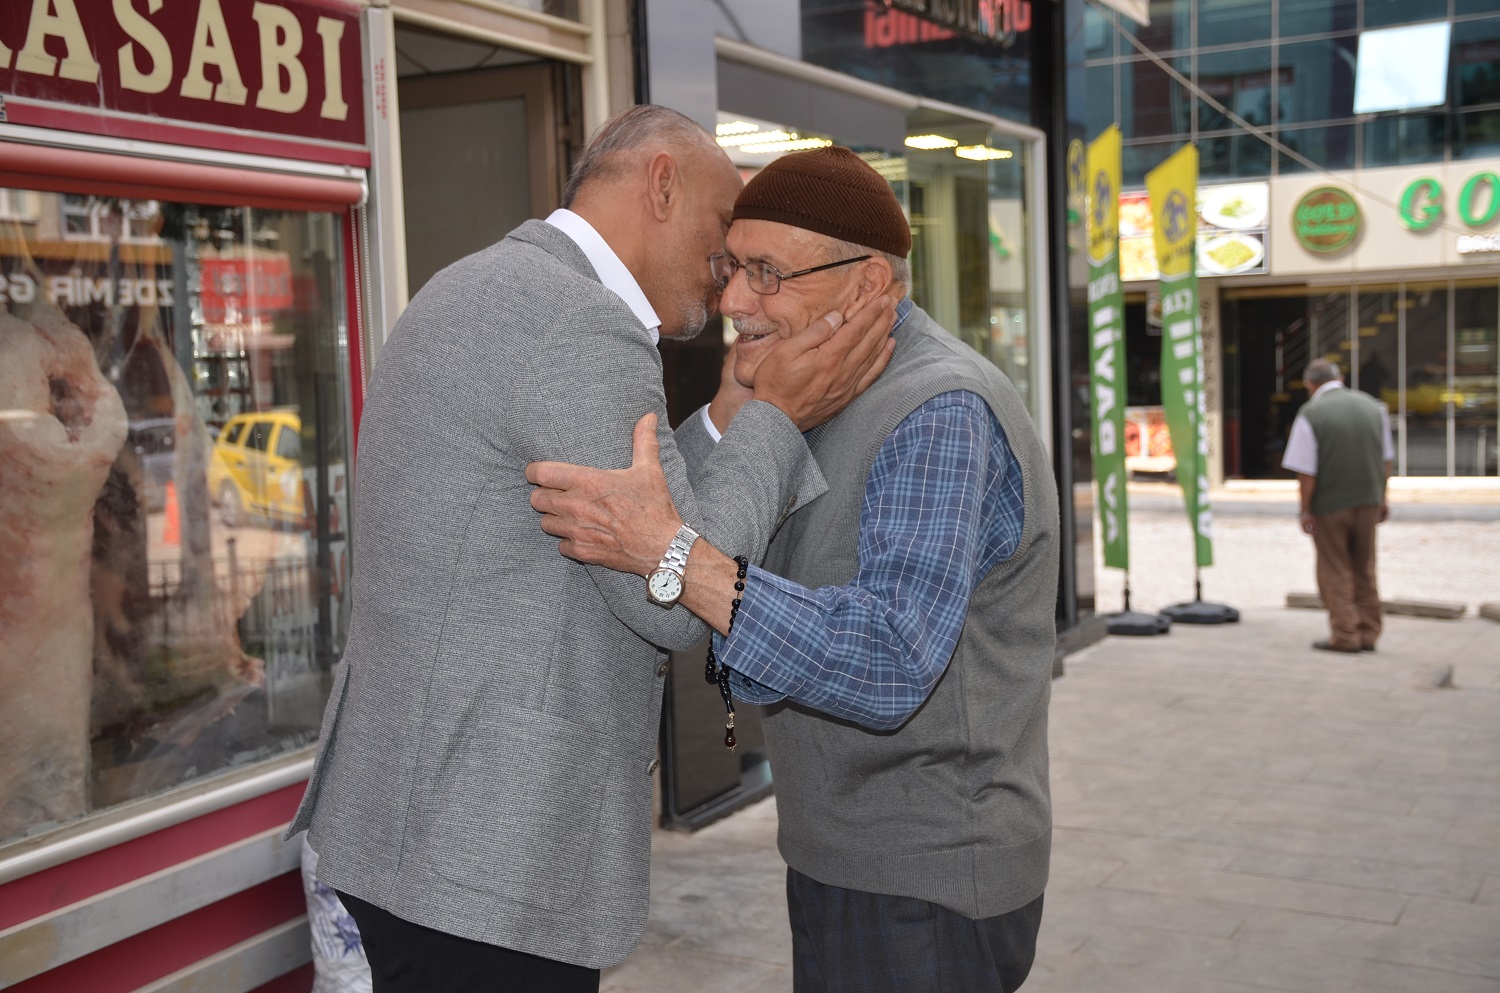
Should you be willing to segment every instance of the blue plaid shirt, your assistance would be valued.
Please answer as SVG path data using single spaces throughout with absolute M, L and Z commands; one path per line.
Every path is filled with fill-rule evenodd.
M 878 730 L 896 729 L 921 706 L 944 671 L 957 645 L 975 584 L 1018 547 L 1023 525 L 1022 475 L 1001 426 L 982 398 L 964 390 L 938 395 L 907 416 L 884 442 L 865 486 L 858 539 L 858 571 L 847 585 L 812 589 L 752 566 L 740 607 L 728 639 L 714 633 L 716 654 L 730 669 L 734 696 L 748 703 L 767 704 L 788 698 L 811 708 Z

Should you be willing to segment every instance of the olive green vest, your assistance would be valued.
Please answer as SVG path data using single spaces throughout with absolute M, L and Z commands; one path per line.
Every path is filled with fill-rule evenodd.
M 1323 515 L 1347 508 L 1380 504 L 1384 500 L 1385 486 L 1383 421 L 1378 403 L 1366 394 L 1347 388 L 1328 389 L 1305 404 L 1300 412 L 1315 433 L 1318 454 L 1316 479 L 1311 508 L 1314 515 Z

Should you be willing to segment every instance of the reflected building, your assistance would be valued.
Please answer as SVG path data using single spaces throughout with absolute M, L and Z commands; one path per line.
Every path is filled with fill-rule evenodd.
M 1500 11 L 1490 0 L 1282 0 L 1274 4 L 1221 0 L 1151 0 L 1149 26 L 1141 26 L 1090 0 L 1084 10 L 1083 53 L 1087 138 L 1118 121 L 1123 133 L 1126 190 L 1144 188 L 1144 175 L 1184 142 L 1198 145 L 1204 192 L 1234 190 L 1266 205 L 1259 225 L 1199 232 L 1206 357 L 1212 368 L 1207 394 L 1214 435 L 1211 470 L 1216 479 L 1287 477 L 1279 457 L 1296 410 L 1307 396 L 1299 377 L 1310 359 L 1322 356 L 1338 361 L 1349 383 L 1387 404 L 1397 441 L 1396 475 L 1415 477 L 1494 477 L 1497 472 L 1500 270 Z M 1161 403 L 1153 375 L 1161 330 L 1151 321 L 1154 271 L 1134 266 L 1124 245 L 1131 403 L 1143 416 Z M 1318 227 L 1333 204 L 1343 213 L 1341 233 Z M 1231 254 L 1205 257 L 1216 246 Z

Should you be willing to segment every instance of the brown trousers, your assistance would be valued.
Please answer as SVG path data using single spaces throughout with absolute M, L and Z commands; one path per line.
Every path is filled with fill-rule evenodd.
M 1376 531 L 1380 516 L 1378 504 L 1343 509 L 1316 517 L 1313 537 L 1316 551 L 1316 570 L 1320 596 L 1329 615 L 1331 644 L 1341 648 L 1358 648 L 1375 644 L 1382 630 L 1382 610 L 1376 579 Z

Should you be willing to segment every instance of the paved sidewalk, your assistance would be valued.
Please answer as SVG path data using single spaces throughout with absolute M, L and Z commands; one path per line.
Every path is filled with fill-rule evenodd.
M 1052 875 L 1037 962 L 1026 993 L 1500 993 L 1500 625 L 1471 616 L 1455 622 L 1393 616 L 1377 653 L 1350 657 L 1313 652 L 1307 644 L 1325 633 L 1324 614 L 1256 606 L 1233 627 L 1177 627 L 1165 638 L 1108 640 L 1069 658 L 1066 675 L 1054 684 L 1051 743 L 1056 828 Z M 651 920 L 638 952 L 603 977 L 604 993 L 785 993 L 791 989 L 782 863 L 776 853 L 774 800 L 767 800 L 696 834 L 656 833 Z M 1456 689 L 1433 689 L 1434 673 L 1450 664 Z

